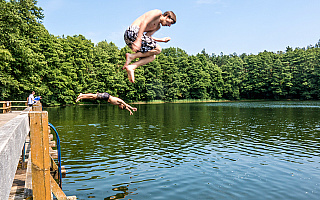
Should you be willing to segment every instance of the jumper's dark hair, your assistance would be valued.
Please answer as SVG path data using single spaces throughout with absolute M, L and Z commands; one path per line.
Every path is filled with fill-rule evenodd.
M 167 16 L 171 19 L 173 20 L 173 24 L 177 23 L 176 22 L 176 15 L 172 12 L 174 11 L 166 11 L 163 15 L 163 16 Z

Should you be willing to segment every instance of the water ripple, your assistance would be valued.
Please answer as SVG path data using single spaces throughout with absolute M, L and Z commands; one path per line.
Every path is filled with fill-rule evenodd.
M 67 194 L 75 195 L 80 199 L 201 199 L 318 199 L 320 191 L 320 122 L 318 116 L 320 102 L 238 102 L 232 103 L 187 104 L 141 105 L 138 112 L 133 116 L 128 116 L 110 106 L 87 109 L 70 107 L 70 112 L 65 115 L 59 115 L 49 116 L 53 124 L 57 124 L 57 128 L 61 136 L 63 155 L 63 164 L 67 169 L 67 177 L 63 181 L 63 187 Z M 147 112 L 148 109 L 157 111 L 157 114 Z M 73 113 L 72 121 L 68 120 Z

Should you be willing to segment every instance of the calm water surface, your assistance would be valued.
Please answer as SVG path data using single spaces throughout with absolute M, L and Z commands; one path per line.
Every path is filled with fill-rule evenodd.
M 67 195 L 75 195 L 80 199 L 131 199 L 135 200 L 166 199 L 182 200 L 191 199 L 320 199 L 320 102 L 231 102 L 227 103 L 160 104 L 154 105 L 137 105 L 138 111 L 131 117 L 127 111 L 119 110 L 116 106 L 106 105 L 93 105 L 51 108 L 45 108 L 49 113 L 49 120 L 57 129 L 60 135 L 62 150 L 62 165 L 66 166 L 68 177 L 63 179 L 63 189 Z

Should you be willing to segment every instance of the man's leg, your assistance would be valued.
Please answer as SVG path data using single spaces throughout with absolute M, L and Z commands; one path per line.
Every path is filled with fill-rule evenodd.
M 76 102 L 77 102 L 82 99 L 96 99 L 97 98 L 97 94 L 87 93 L 89 94 L 84 94 L 80 93 L 76 100 Z
M 140 60 L 132 64 L 127 66 L 126 68 L 128 76 L 129 81 L 133 83 L 134 83 L 134 70 L 138 67 L 146 64 L 151 62 L 155 59 L 156 55 L 151 56 L 142 58 L 140 58 Z
M 128 74 L 129 81 L 133 83 L 134 83 L 134 70 L 138 67 L 146 64 L 153 61 L 155 58 L 155 56 L 161 53 L 161 47 L 157 44 L 156 48 L 147 52 L 144 53 L 138 52 L 134 54 L 127 53 L 126 56 L 126 62 L 122 69 L 126 69 Z M 137 58 L 140 58 L 140 60 L 130 65 L 131 61 Z
M 131 62 L 133 60 L 137 58 L 151 57 L 149 56 L 151 56 L 160 54 L 162 50 L 160 46 L 160 45 L 157 44 L 155 49 L 149 51 L 144 53 L 138 52 L 133 54 L 127 53 L 126 54 L 126 62 L 122 69 L 125 69 Z

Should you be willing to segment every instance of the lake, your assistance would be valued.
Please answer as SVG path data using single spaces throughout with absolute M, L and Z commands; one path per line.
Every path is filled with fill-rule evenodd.
M 82 105 L 52 108 L 45 108 L 49 114 L 49 120 L 57 129 L 60 135 L 62 155 L 62 164 L 67 168 L 67 177 L 63 179 L 63 189 L 67 196 L 76 195 L 78 199 L 105 199 L 147 200 L 226 199 L 320 199 L 320 102 L 312 101 L 266 101 L 264 102 L 245 102 L 156 104 L 134 105 L 139 109 L 131 117 L 128 112 L 111 105 Z

